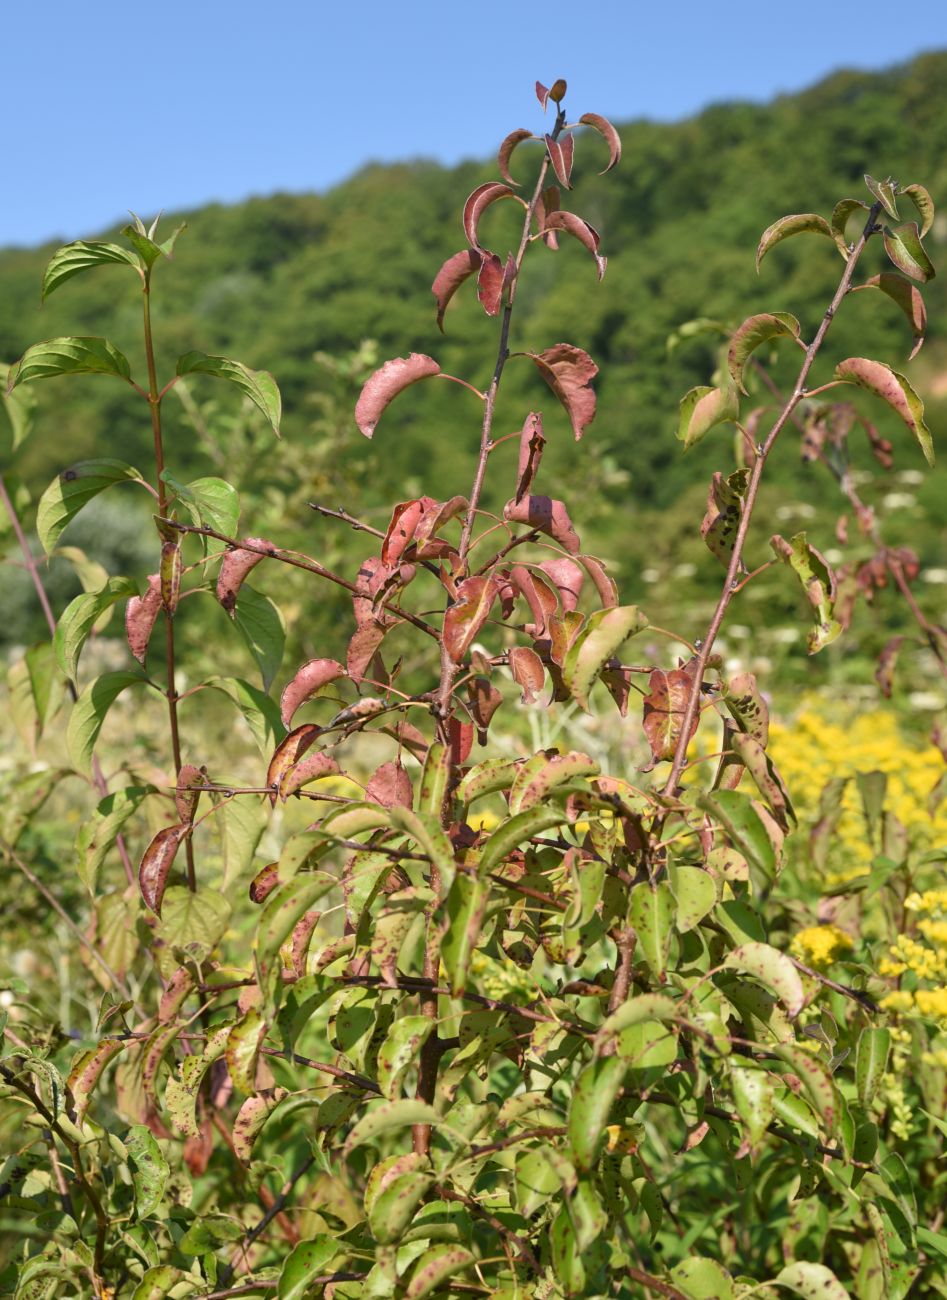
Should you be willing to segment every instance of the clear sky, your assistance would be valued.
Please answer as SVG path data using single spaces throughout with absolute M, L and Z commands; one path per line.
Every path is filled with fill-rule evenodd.
M 0 0 L 0 108 L 4 127 L 0 187 L 0 245 L 90 236 L 132 209 L 144 216 L 214 200 L 231 201 L 281 190 L 325 190 L 368 161 L 424 156 L 448 162 L 488 155 L 511 128 L 539 125 L 533 83 L 567 77 L 571 112 L 597 111 L 618 121 L 644 116 L 671 121 L 725 99 L 765 100 L 780 92 L 801 89 L 840 67 L 881 69 L 928 49 L 947 47 L 947 0 L 916 0 L 893 8 L 888 0 L 862 0 L 861 5 L 763 4 L 758 0 L 529 0 L 440 0 L 159 0 L 149 5 L 121 0 Z

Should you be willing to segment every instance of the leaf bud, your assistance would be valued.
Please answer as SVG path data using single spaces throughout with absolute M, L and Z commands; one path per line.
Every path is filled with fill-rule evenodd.
M 556 103 L 560 103 L 565 96 L 567 88 L 567 84 L 565 80 L 560 78 L 555 81 L 549 92 L 549 99 Z

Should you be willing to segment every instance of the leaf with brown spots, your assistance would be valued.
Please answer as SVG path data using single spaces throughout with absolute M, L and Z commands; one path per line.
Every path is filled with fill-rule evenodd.
M 371 777 L 366 787 L 365 798 L 387 808 L 395 806 L 411 807 L 413 803 L 413 789 L 410 777 L 400 762 L 393 761 L 382 764 Z
M 398 564 L 405 550 L 414 537 L 415 531 L 424 511 L 424 506 L 420 498 L 396 504 L 381 548 L 381 559 L 383 564 L 390 567 Z
M 445 611 L 443 630 L 443 644 L 453 663 L 460 663 L 488 617 L 499 590 L 498 580 L 492 575 L 480 575 L 468 578 L 457 585 L 458 600 Z
M 720 472 L 714 472 L 708 492 L 706 512 L 700 526 L 700 533 L 710 551 L 720 560 L 724 567 L 728 567 L 734 551 L 736 536 L 742 517 L 748 474 L 745 468 L 734 472 L 725 480 Z M 745 564 L 741 571 L 745 572 Z
M 263 903 L 272 891 L 280 884 L 279 869 L 279 861 L 274 861 L 267 864 L 257 872 L 250 884 L 248 892 L 250 900 L 257 905 Z
M 104 1039 L 95 1047 L 82 1052 L 76 1057 L 66 1081 L 66 1085 L 73 1098 L 76 1123 L 81 1124 L 88 1109 L 92 1094 L 106 1066 L 126 1045 L 123 1041 L 116 1039 Z
M 341 769 L 335 759 L 322 751 L 309 755 L 295 764 L 285 773 L 280 781 L 278 793 L 280 800 L 284 802 L 303 787 L 321 778 L 340 774 Z
M 649 691 L 643 702 L 643 725 L 652 753 L 652 766 L 659 761 L 673 760 L 682 733 L 684 717 L 695 684 L 696 660 L 692 660 L 684 667 L 671 670 L 653 669 L 649 681 Z M 687 739 L 688 743 L 697 730 L 698 720 L 696 715 Z
M 350 639 L 347 651 L 347 663 L 348 673 L 354 682 L 361 684 L 374 657 L 385 636 L 390 629 L 390 624 L 373 621 L 360 626 Z
M 192 787 L 205 785 L 208 773 L 204 767 L 199 768 L 191 764 L 183 764 L 179 772 L 175 792 L 175 802 L 180 821 L 186 825 L 193 822 L 201 791 Z
M 142 597 L 133 596 L 127 603 L 125 613 L 126 636 L 130 650 L 135 658 L 144 665 L 151 634 L 158 614 L 162 606 L 162 599 L 159 574 L 150 574 L 147 579 L 147 589 Z
M 251 1005 L 244 1015 L 231 1029 L 227 1039 L 225 1055 L 229 1072 L 235 1087 L 244 1094 L 253 1094 L 256 1090 L 256 1074 L 260 1048 L 265 1038 L 268 1026 L 259 1008 Z
M 475 674 L 467 683 L 468 708 L 478 731 L 478 740 L 481 745 L 485 744 L 490 721 L 503 701 L 503 695 L 491 683 L 487 677 Z
M 164 828 L 158 831 L 146 849 L 140 863 L 138 876 L 140 889 L 143 900 L 150 909 L 160 915 L 161 905 L 169 873 L 180 845 L 193 829 L 188 823 Z
M 281 693 L 280 710 L 283 723 L 288 728 L 298 707 L 325 686 L 341 677 L 346 676 L 346 670 L 337 660 L 325 658 L 311 659 L 300 668 Z
M 270 802 L 274 806 L 284 776 L 316 741 L 323 729 L 315 724 L 307 723 L 295 728 L 280 742 L 273 754 L 268 767 L 265 784 L 270 790 Z
M 243 1102 L 234 1122 L 232 1137 L 234 1154 L 244 1163 L 248 1163 L 252 1158 L 254 1142 L 268 1119 L 280 1102 L 290 1095 L 286 1088 L 277 1087 L 260 1091 Z

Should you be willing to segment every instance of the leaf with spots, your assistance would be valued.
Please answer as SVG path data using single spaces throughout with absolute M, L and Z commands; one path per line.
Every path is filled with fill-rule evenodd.
M 455 663 L 461 662 L 489 616 L 491 610 L 499 591 L 499 583 L 495 576 L 489 574 L 470 577 L 457 584 L 457 598 L 444 614 L 443 644 L 451 660 Z
M 598 372 L 598 366 L 584 350 L 568 343 L 559 343 L 539 353 L 526 353 L 533 361 L 542 376 L 568 414 L 575 439 L 580 440 L 586 428 L 594 420 L 596 408 L 596 397 L 591 385 Z
M 588 710 L 590 689 L 602 671 L 628 638 L 643 630 L 648 624 L 647 618 L 634 606 L 617 606 L 593 612 L 567 653 L 561 669 L 564 683 L 581 708 Z
M 541 495 L 526 495 L 522 499 L 509 501 L 504 508 L 504 518 L 509 521 L 527 524 L 532 528 L 550 536 L 572 554 L 577 554 L 582 547 L 566 507 L 562 501 Z
M 917 210 L 922 222 L 920 230 L 920 237 L 924 238 L 931 228 L 933 224 L 935 212 L 935 207 L 930 195 L 926 188 L 918 184 L 911 184 L 901 189 L 901 194 L 909 199 Z
M 287 1089 L 280 1087 L 264 1089 L 249 1097 L 241 1105 L 233 1125 L 232 1138 L 236 1157 L 245 1163 L 249 1163 L 252 1158 L 253 1147 L 256 1139 L 271 1115 L 279 1105 L 289 1094 Z
M 842 628 L 835 616 L 834 608 L 836 592 L 835 577 L 824 556 L 807 542 L 805 533 L 798 533 L 789 542 L 775 534 L 769 541 L 776 556 L 792 568 L 802 585 L 807 599 L 816 614 L 816 624 L 807 637 L 808 654 L 815 654 L 833 641 L 841 634 Z
M 90 1104 L 92 1095 L 101 1078 L 102 1073 L 111 1060 L 122 1051 L 127 1044 L 120 1039 L 104 1039 L 94 1047 L 79 1053 L 73 1063 L 66 1081 L 66 1086 L 72 1096 L 77 1124 L 81 1124 Z
M 691 697 L 697 685 L 695 674 L 697 666 L 696 659 L 691 659 L 684 667 L 672 670 L 654 669 L 649 677 L 649 690 L 643 701 L 643 727 L 651 749 L 652 766 L 658 762 L 673 760 L 682 734 L 685 714 Z M 699 724 L 699 714 L 695 714 L 686 743 L 690 742 Z
M 277 1292 L 278 1300 L 303 1300 L 311 1294 L 313 1289 L 313 1279 L 325 1273 L 330 1262 L 338 1256 L 343 1247 L 334 1235 L 321 1234 L 313 1238 L 300 1242 L 287 1254 L 280 1271 Z
M 597 1167 L 605 1145 L 607 1124 L 625 1079 L 626 1065 L 617 1055 L 594 1060 L 582 1070 L 575 1083 L 569 1107 L 568 1124 L 568 1136 L 575 1165 L 582 1170 L 593 1170 Z
M 142 596 L 133 595 L 127 603 L 125 613 L 126 638 L 133 656 L 144 666 L 152 631 L 162 606 L 160 579 L 159 574 L 150 574 L 146 580 L 146 590 Z
M 659 982 L 664 983 L 666 966 L 676 911 L 675 902 L 670 884 L 666 880 L 653 885 L 648 880 L 632 887 L 629 906 L 629 921 L 636 934 L 638 949 Z
M 170 1174 L 170 1167 L 158 1143 L 149 1128 L 142 1124 L 135 1124 L 123 1141 L 133 1165 L 132 1180 L 134 1189 L 136 1217 L 140 1221 L 153 1215 L 161 1204 Z
M 785 954 L 765 943 L 751 942 L 733 949 L 725 958 L 722 964 L 725 968 L 739 971 L 752 977 L 773 993 L 784 1005 L 790 1016 L 797 1016 L 805 1004 L 805 993 L 799 973 L 790 958 Z
M 850 1300 L 850 1294 L 828 1267 L 819 1263 L 798 1261 L 785 1267 L 773 1280 L 776 1284 L 794 1292 L 808 1300 Z
M 728 567 L 735 548 L 736 535 L 743 515 L 743 508 L 748 476 L 748 470 L 739 469 L 725 479 L 720 472 L 714 472 L 708 492 L 706 512 L 700 526 L 700 533 L 708 548 L 724 566 Z

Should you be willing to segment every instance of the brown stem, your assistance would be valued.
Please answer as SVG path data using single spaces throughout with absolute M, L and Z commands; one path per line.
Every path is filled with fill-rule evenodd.
M 703 677 L 718 633 L 741 573 L 745 540 L 751 523 L 762 477 L 769 454 L 780 433 L 805 395 L 805 382 L 822 344 L 835 313 L 849 290 L 856 266 L 870 236 L 874 233 L 876 221 L 881 205 L 877 202 L 872 207 L 861 235 L 847 261 L 844 272 L 831 302 L 812 341 L 808 346 L 793 390 L 760 449 L 753 467 L 726 577 L 713 615 L 697 657 L 697 662 L 671 770 L 663 794 L 669 798 L 676 791 L 692 729 L 698 713 Z
M 886 550 L 885 559 L 887 567 L 918 625 L 933 651 L 942 675 L 947 679 L 947 664 L 935 631 L 918 604 L 907 581 L 901 561 L 894 553 Z
M 237 1154 L 231 1133 L 217 1110 L 211 1112 L 211 1121 L 230 1150 L 241 1183 L 245 1183 L 246 1179 L 245 1171 Z M 299 1243 L 299 1233 L 289 1218 L 278 1208 L 274 1213 L 279 1222 L 285 1238 L 292 1247 Z M 273 1208 L 276 1198 L 262 1182 L 257 1193 L 267 1212 Z
M 276 1217 L 281 1215 L 291 1196 L 296 1184 L 315 1163 L 315 1155 L 310 1155 L 304 1159 L 290 1175 L 269 1207 L 255 1226 L 246 1234 L 235 1253 L 235 1257 L 240 1256 L 246 1257 L 250 1248 Z M 225 1285 L 233 1275 L 234 1267 L 232 1263 L 222 1267 L 219 1272 L 219 1279 Z
M 879 1013 L 880 1009 L 877 1003 L 865 992 L 833 980 L 796 959 L 791 957 L 790 959 L 798 970 L 827 987 L 857 1002 L 864 1008 L 874 1014 Z

